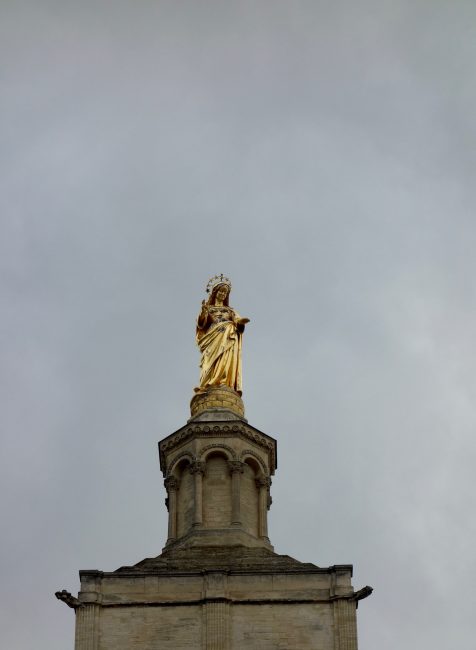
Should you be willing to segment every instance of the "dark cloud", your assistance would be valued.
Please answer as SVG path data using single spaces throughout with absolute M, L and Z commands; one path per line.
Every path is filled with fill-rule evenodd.
M 1 344 L 3 547 L 2 636 L 6 647 L 58 650 L 73 645 L 73 616 L 54 599 L 54 590 L 78 588 L 78 568 L 112 569 L 159 553 L 166 537 L 166 515 L 155 443 L 185 422 L 199 361 L 193 338 L 194 320 L 207 278 L 223 270 L 234 282 L 233 304 L 251 319 L 244 346 L 245 400 L 249 421 L 279 439 L 279 469 L 274 482 L 270 534 L 276 550 L 322 565 L 353 561 L 356 587 L 373 584 L 376 593 L 358 609 L 360 642 L 367 650 L 413 648 L 437 650 L 472 646 L 470 575 L 474 571 L 475 449 L 475 202 L 473 172 L 475 164 L 474 3 L 412 2 L 116 2 L 3 2 L 0 45 L 3 72 L 0 198 Z

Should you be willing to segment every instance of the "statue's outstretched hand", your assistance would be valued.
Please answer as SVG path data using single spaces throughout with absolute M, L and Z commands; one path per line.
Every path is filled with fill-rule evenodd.
M 250 319 L 248 318 L 241 318 L 237 320 L 237 323 L 244 325 L 250 322 Z
M 208 305 L 204 299 L 202 302 L 201 309 L 200 313 L 198 317 L 199 325 L 200 327 L 200 323 L 204 323 L 207 320 L 208 316 Z

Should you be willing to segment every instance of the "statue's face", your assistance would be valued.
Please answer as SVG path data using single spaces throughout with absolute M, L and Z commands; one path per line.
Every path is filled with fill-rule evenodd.
M 225 285 L 221 285 L 218 289 L 216 293 L 216 297 L 221 301 L 225 300 L 228 294 L 228 289 Z

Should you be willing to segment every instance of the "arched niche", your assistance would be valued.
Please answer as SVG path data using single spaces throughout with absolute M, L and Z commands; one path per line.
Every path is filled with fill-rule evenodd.
M 241 518 L 244 529 L 253 536 L 257 537 L 259 533 L 259 506 L 258 489 L 255 481 L 263 474 L 262 467 L 254 457 L 250 456 L 244 457 L 243 471 L 241 478 Z
M 171 460 L 167 473 L 167 476 L 174 476 L 177 478 L 179 478 L 184 466 L 187 464 L 193 463 L 195 459 L 193 455 L 189 452 L 183 452 Z
M 173 468 L 173 474 L 179 481 L 179 487 L 177 495 L 177 537 L 181 537 L 189 531 L 193 525 L 194 511 L 194 482 L 193 477 L 190 471 L 190 467 L 192 459 L 188 454 L 177 460 Z
M 205 462 L 205 470 L 203 482 L 203 525 L 207 528 L 222 528 L 230 526 L 231 518 L 231 476 L 228 461 L 232 459 L 229 451 L 221 447 L 215 447 L 208 450 L 202 456 Z
M 260 456 L 252 450 L 246 449 L 241 453 L 240 458 L 241 461 L 246 462 L 255 470 L 256 477 L 263 477 L 267 475 L 267 468 L 266 464 Z

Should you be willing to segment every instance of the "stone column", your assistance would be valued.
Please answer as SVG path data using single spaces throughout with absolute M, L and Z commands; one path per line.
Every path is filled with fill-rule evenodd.
M 167 544 L 175 540 L 177 536 L 177 491 L 179 486 L 179 482 L 177 478 L 173 476 L 170 476 L 165 479 L 164 484 L 167 490 L 168 496 L 168 508 L 169 512 L 168 531 L 168 535 Z
M 205 463 L 201 461 L 195 461 L 190 466 L 190 471 L 194 478 L 194 516 L 193 527 L 200 527 L 203 523 L 203 504 L 202 500 L 203 496 L 203 490 L 202 479 L 205 469 Z
M 99 604 L 83 604 L 77 608 L 76 613 L 75 642 L 75 650 L 97 650 L 99 637 Z
M 268 493 L 271 482 L 270 477 L 261 477 L 256 480 L 256 484 L 259 491 L 258 505 L 259 511 L 259 536 L 262 538 L 268 539 L 267 519 L 268 501 Z
M 241 526 L 241 509 L 240 505 L 241 497 L 241 475 L 244 470 L 244 463 L 240 461 L 228 461 L 232 479 L 232 502 L 231 525 L 234 526 Z

